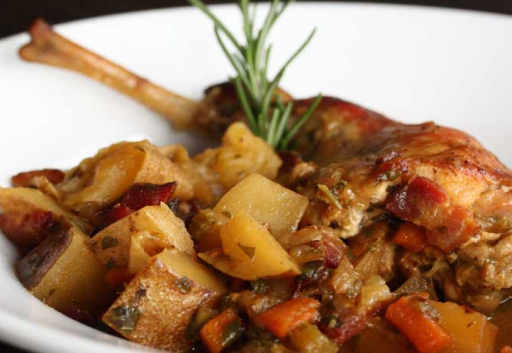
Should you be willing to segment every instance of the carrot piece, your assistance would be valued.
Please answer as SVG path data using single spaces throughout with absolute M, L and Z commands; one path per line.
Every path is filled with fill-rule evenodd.
M 200 335 L 204 344 L 208 348 L 211 353 L 219 353 L 236 340 L 241 334 L 241 322 L 237 314 L 231 309 L 227 309 L 207 322 L 200 331 Z
M 422 311 L 420 306 L 423 302 L 426 303 L 426 298 L 418 296 L 410 296 L 401 298 L 388 307 L 385 315 L 386 319 L 396 326 L 416 347 L 420 353 L 436 353 L 449 345 L 452 340 L 451 336 L 432 318 Z
M 318 312 L 317 310 L 320 305 L 319 301 L 309 298 L 295 298 L 275 306 L 257 315 L 253 320 L 257 325 L 265 328 L 278 337 L 283 338 L 296 328 L 304 324 L 315 320 L 318 316 Z
M 426 245 L 426 232 L 424 228 L 411 223 L 402 224 L 393 238 L 393 242 L 397 244 L 402 246 L 408 250 L 415 253 L 423 250 Z
M 512 348 L 510 346 L 506 345 L 507 346 L 503 346 L 500 351 L 500 353 L 512 353 Z

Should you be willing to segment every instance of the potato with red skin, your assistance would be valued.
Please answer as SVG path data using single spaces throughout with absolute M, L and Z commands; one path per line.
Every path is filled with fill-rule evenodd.
M 23 251 L 29 251 L 40 243 L 47 237 L 60 231 L 75 227 L 88 234 L 92 229 L 91 225 L 61 207 L 51 198 L 38 190 L 29 188 L 0 188 L 0 228 L 10 241 Z
M 106 267 L 99 261 L 86 244 L 87 236 L 75 228 L 53 234 L 47 238 L 27 255 L 15 264 L 15 268 L 20 282 L 36 297 L 48 305 L 61 312 L 68 314 L 72 311 L 81 310 L 88 313 L 97 313 L 105 309 L 114 300 L 114 295 L 105 281 Z
M 188 352 L 192 347 L 192 343 L 186 336 L 185 331 L 196 311 L 202 305 L 223 293 L 226 289 L 217 277 L 187 254 L 174 250 L 166 250 L 152 258 L 129 284 L 103 317 L 105 323 L 129 340 L 151 347 L 174 352 Z
M 191 238 L 186 229 L 183 221 L 174 215 L 167 205 L 163 204 L 155 206 L 147 206 L 110 225 L 88 240 L 88 244 L 101 262 L 110 268 L 118 267 L 127 269 L 131 266 L 134 245 L 139 245 L 142 252 L 137 252 L 137 263 L 144 263 L 140 260 L 141 254 L 147 260 L 164 249 L 176 248 L 195 257 L 194 245 Z M 141 268 L 138 264 L 137 268 L 132 268 L 133 275 Z M 142 240 L 141 244 L 136 240 Z

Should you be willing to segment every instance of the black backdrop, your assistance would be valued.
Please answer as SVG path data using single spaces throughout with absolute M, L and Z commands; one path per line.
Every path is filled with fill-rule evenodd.
M 43 17 L 52 24 L 101 15 L 147 9 L 161 8 L 187 5 L 187 0 L 78 0 L 0 0 L 0 37 L 20 32 L 26 29 L 30 22 L 37 17 Z M 394 3 L 411 4 L 457 8 L 463 8 L 484 11 L 512 14 L 512 0 L 394 0 L 361 0 L 361 2 Z M 206 3 L 228 3 L 234 0 L 207 0 Z
M 90 1 L 78 0 L 0 0 L 0 38 L 13 34 L 24 31 L 33 20 L 38 17 L 43 17 L 52 24 L 90 17 L 115 13 L 125 12 L 148 9 L 164 8 L 178 6 L 187 6 L 187 0 L 94 0 Z M 436 6 L 467 9 L 508 14 L 512 16 L 512 0 L 404 0 L 388 1 L 384 0 L 368 1 L 364 0 L 360 2 L 395 3 Z M 23 351 L 4 345 L 0 341 L 0 353 L 25 353 Z M 229 3 L 234 1 L 222 1 L 206 0 L 207 3 Z

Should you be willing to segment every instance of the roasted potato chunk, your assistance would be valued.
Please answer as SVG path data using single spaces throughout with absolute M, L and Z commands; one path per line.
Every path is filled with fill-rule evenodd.
M 268 178 L 273 180 L 277 177 L 277 173 L 282 163 L 281 160 L 272 147 L 259 137 L 255 136 L 245 124 L 238 122 L 232 124 L 225 133 L 222 139 L 222 147 L 215 149 L 210 149 L 195 157 L 194 160 L 201 164 L 205 165 L 218 174 L 220 183 L 224 186 L 225 189 L 229 189 L 251 174 L 256 173 L 263 175 Z
M 449 333 L 452 338 L 450 346 L 442 350 L 443 353 L 490 353 L 495 352 L 495 344 L 498 331 L 498 328 L 488 321 L 484 315 L 462 306 L 449 302 L 442 303 L 437 301 L 428 301 L 436 309 L 440 316 L 440 325 Z
M 158 255 L 152 258 L 132 281 L 103 317 L 104 322 L 125 337 L 137 343 L 165 350 L 176 352 L 188 352 L 193 344 L 186 338 L 185 331 L 197 308 L 210 299 L 224 292 L 224 286 L 211 272 L 188 255 L 176 250 L 165 250 Z
M 267 225 L 274 236 L 279 237 L 285 234 L 296 230 L 299 223 L 308 205 L 308 199 L 272 181 L 261 175 L 253 174 L 246 178 L 230 190 L 217 204 L 214 208 L 215 211 L 235 215 L 241 211 L 245 211 L 261 223 Z
M 205 166 L 191 159 L 188 152 L 184 146 L 180 145 L 167 145 L 169 146 L 160 147 L 158 150 L 168 158 L 181 169 L 189 182 L 192 185 L 194 193 L 194 198 L 198 199 L 206 207 L 213 205 L 214 202 L 218 200 L 224 191 L 223 187 L 216 181 L 215 173 Z
M 248 214 L 242 211 L 235 216 L 224 225 L 221 226 L 220 233 L 222 244 L 222 249 L 214 249 L 197 255 L 202 259 L 216 268 L 220 271 L 234 277 L 246 280 L 255 280 L 259 278 L 265 278 L 281 276 L 293 276 L 301 273 L 297 265 L 265 227 Z
M 96 257 L 86 244 L 87 236 L 74 227 L 67 231 L 55 234 L 49 237 L 16 264 L 16 272 L 22 284 L 36 297 L 48 305 L 61 312 L 68 314 L 77 308 L 92 313 L 103 310 L 110 304 L 114 297 L 104 279 L 107 269 Z
M 122 195 L 134 184 L 138 183 L 161 184 L 176 181 L 178 185 L 174 196 L 184 199 L 190 199 L 193 195 L 193 188 L 180 168 L 174 164 L 147 141 L 139 142 L 122 142 L 100 150 L 96 156 L 82 161 L 78 167 L 70 171 L 66 179 L 58 185 L 59 190 L 63 195 L 63 202 L 65 206 L 79 212 L 86 217 L 93 217 L 95 212 L 112 203 Z
M 195 254 L 193 243 L 182 220 L 176 217 L 166 204 L 155 206 L 148 206 L 112 224 L 101 231 L 87 242 L 102 263 L 110 268 L 117 267 L 130 267 L 131 273 L 136 273 L 150 257 L 157 254 L 166 248 L 175 248 L 191 255 Z
M 12 242 L 24 251 L 30 250 L 44 240 L 49 235 L 71 227 L 76 227 L 87 233 L 92 230 L 90 225 L 86 222 L 60 207 L 55 201 L 38 190 L 19 187 L 21 188 L 0 188 L 0 228 L 9 239 Z

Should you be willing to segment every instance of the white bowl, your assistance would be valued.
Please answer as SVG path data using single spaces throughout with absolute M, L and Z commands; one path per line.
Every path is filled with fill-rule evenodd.
M 430 120 L 464 130 L 476 136 L 508 165 L 512 165 L 512 45 L 512 17 L 471 12 L 415 7 L 351 4 L 302 3 L 291 6 L 273 33 L 276 67 L 301 42 L 313 27 L 319 27 L 316 37 L 287 73 L 283 86 L 297 96 L 312 96 L 319 92 L 351 100 L 405 122 L 420 122 Z M 90 80 L 62 70 L 22 62 L 17 56 L 17 49 L 28 40 L 28 35 L 22 34 L 0 41 L 0 147 L 2 164 L 0 185 L 8 186 L 10 177 L 17 172 L 48 167 L 67 168 L 104 146 L 120 140 L 148 138 L 158 144 L 182 142 L 197 150 L 201 144 L 189 135 L 173 131 L 165 121 L 138 104 Z M 231 72 L 213 37 L 211 23 L 195 9 L 181 8 L 105 17 L 56 26 L 57 30 L 74 40 L 154 81 L 198 100 L 204 87 L 224 80 Z M 44 305 L 24 290 L 13 273 L 13 264 L 18 256 L 13 246 L 2 237 L 0 243 L 0 340 L 31 350 L 51 353 L 132 352 L 141 347 L 79 324 Z M 218 6 L 215 11 L 231 25 L 238 24 L 234 6 Z

